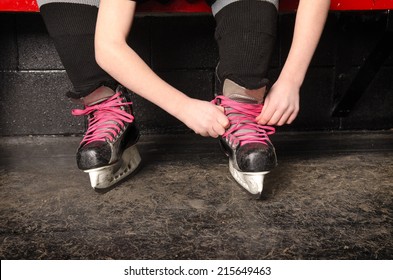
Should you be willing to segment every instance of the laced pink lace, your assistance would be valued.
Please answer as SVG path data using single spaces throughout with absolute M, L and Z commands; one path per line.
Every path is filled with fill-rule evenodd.
M 82 144 L 86 144 L 97 141 L 104 141 L 108 140 L 112 142 L 125 126 L 125 123 L 132 123 L 134 119 L 133 116 L 120 108 L 122 106 L 129 105 L 133 102 L 124 102 L 119 97 L 121 93 L 117 93 L 100 104 L 89 106 L 82 110 L 78 109 L 71 110 L 74 116 L 91 115 L 88 120 L 89 124 L 88 129 L 81 143 Z
M 241 146 L 248 143 L 262 143 L 267 145 L 267 141 L 270 141 L 268 135 L 275 134 L 275 128 L 270 126 L 266 126 L 258 124 L 255 119 L 261 112 L 263 105 L 261 104 L 240 103 L 221 95 L 216 97 L 212 102 L 220 105 L 225 108 L 225 113 L 228 118 L 231 125 L 229 129 L 225 132 L 226 133 L 222 136 L 235 145 L 239 144 Z

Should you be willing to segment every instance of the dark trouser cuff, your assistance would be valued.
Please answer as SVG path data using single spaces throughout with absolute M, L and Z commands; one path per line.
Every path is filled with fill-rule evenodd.
M 218 45 L 220 62 L 217 68 L 217 73 L 219 80 L 223 83 L 227 78 L 248 89 L 255 89 L 263 87 L 267 84 L 267 74 L 276 39 L 277 25 L 277 10 L 275 5 L 267 1 L 251 0 L 245 0 L 243 1 L 236 1 L 226 6 L 217 13 L 215 17 L 217 25 L 215 35 Z
M 86 96 L 100 86 L 108 84 L 109 85 L 115 84 L 114 79 L 108 74 L 100 68 L 95 59 L 94 39 L 98 8 L 94 6 L 82 4 L 62 3 L 51 3 L 40 6 L 40 10 L 48 31 L 54 42 L 60 58 L 73 85 L 74 91 L 66 95 L 72 98 L 78 98 Z

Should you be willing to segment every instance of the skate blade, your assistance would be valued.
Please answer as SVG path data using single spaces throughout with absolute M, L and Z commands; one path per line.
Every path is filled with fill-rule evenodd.
M 236 181 L 245 189 L 250 193 L 254 195 L 260 196 L 262 194 L 263 188 L 264 176 L 270 172 L 271 171 L 257 172 L 243 172 L 239 171 L 235 168 L 232 160 L 229 160 L 229 169 L 231 174 Z
M 122 159 L 118 162 L 109 166 L 93 169 L 84 171 L 89 174 L 91 185 L 94 189 L 104 189 L 108 188 L 112 186 L 133 172 L 139 165 L 141 161 L 141 158 L 136 146 L 130 147 L 123 152 Z

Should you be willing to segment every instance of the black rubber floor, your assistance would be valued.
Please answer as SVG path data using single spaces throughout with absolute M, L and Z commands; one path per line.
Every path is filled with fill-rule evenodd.
M 77 169 L 74 159 L 79 137 L 20 137 L 0 138 L 0 258 L 5 259 L 393 259 L 393 132 L 376 132 L 372 133 L 320 133 L 275 135 L 274 140 L 280 165 L 266 177 L 263 200 L 256 200 L 238 186 L 229 174 L 226 157 L 222 154 L 216 141 L 192 135 L 184 136 L 142 136 L 139 147 L 144 162 L 142 168 L 135 174 L 107 193 L 97 193 L 89 185 L 88 176 Z

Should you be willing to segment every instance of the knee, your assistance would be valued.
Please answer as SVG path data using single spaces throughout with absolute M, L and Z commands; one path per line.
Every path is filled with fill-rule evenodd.
M 252 1 L 236 1 L 221 8 L 215 16 L 217 25 L 215 35 L 218 46 L 220 59 L 220 63 L 217 69 L 217 74 L 220 80 L 224 81 L 227 77 L 240 85 L 250 89 L 255 89 L 266 85 L 266 75 L 275 43 L 277 28 L 277 9 L 275 5 L 269 1 L 254 0 Z M 222 3 L 226 1 L 218 1 L 215 3 Z

